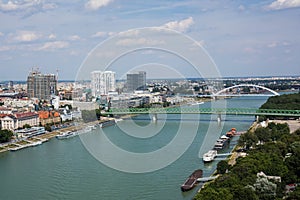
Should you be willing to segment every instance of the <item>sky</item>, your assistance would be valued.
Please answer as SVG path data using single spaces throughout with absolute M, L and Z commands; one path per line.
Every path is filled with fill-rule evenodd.
M 129 31 L 133 29 L 140 30 L 146 27 L 157 27 L 173 30 L 183 38 L 188 37 L 199 44 L 216 66 L 221 76 L 225 77 L 240 76 L 281 76 L 300 75 L 300 0 L 201 0 L 153 0 L 149 1 L 135 0 L 30 0 L 0 0 L 0 81 L 11 80 L 26 80 L 28 74 L 33 67 L 38 67 L 42 73 L 54 73 L 58 72 L 60 80 L 74 80 L 82 72 L 86 71 L 88 76 L 89 72 L 81 67 L 96 48 L 104 48 L 108 41 L 116 41 L 109 44 L 114 46 L 106 51 L 102 49 L 98 64 L 100 68 L 102 56 L 111 55 L 109 59 L 114 59 L 115 54 L 120 47 L 135 45 L 142 47 L 148 47 L 154 45 L 165 45 L 165 49 L 169 48 L 165 35 L 150 38 L 144 33 L 142 38 L 139 31 Z M 149 78 L 159 78 L 170 77 L 169 68 L 176 68 L 174 74 L 184 74 L 184 76 L 197 77 L 192 70 L 186 70 L 188 64 L 164 53 L 147 49 L 137 54 L 132 54 L 115 62 L 118 79 L 132 69 L 143 69 L 139 66 L 147 67 L 149 71 Z M 177 44 L 177 49 L 181 45 L 186 48 L 183 44 L 174 39 L 172 43 Z M 127 66 L 126 70 L 119 74 L 117 67 L 121 68 Z M 188 52 L 197 58 L 196 51 Z M 162 66 L 166 66 L 163 70 L 158 71 Z M 92 64 L 97 68 L 97 61 Z M 125 34 L 131 32 L 130 37 Z

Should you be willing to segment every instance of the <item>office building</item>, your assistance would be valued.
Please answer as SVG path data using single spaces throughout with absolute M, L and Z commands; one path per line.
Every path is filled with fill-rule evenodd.
M 138 71 L 140 72 L 132 73 L 127 74 L 127 91 L 129 92 L 133 92 L 135 90 L 145 90 L 146 88 L 146 72 L 144 71 Z
M 56 75 L 52 74 L 42 74 L 37 70 L 32 70 L 28 76 L 27 79 L 27 93 L 29 98 L 36 98 L 41 99 L 50 100 L 51 96 L 52 95 L 56 95 L 57 93 L 57 79 Z
M 115 72 L 109 71 L 93 71 L 91 74 L 92 78 L 91 81 L 92 95 L 95 97 L 102 95 L 106 95 L 111 91 L 115 91 L 116 80 L 115 79 Z

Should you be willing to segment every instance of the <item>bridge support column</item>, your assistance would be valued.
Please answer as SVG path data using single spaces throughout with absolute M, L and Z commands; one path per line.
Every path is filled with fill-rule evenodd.
M 155 113 L 153 114 L 152 115 L 152 120 L 153 122 L 157 122 L 157 114 Z
M 217 120 L 218 124 L 221 124 L 221 119 L 222 121 L 221 116 L 221 114 L 218 114 L 217 116 Z
M 256 115 L 256 122 L 259 122 L 259 117 L 260 116 Z

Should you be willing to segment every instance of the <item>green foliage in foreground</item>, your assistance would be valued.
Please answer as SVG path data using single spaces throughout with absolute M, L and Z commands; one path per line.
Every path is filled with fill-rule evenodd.
M 0 143 L 4 143 L 10 141 L 11 137 L 12 139 L 13 133 L 13 132 L 9 130 L 0 130 Z
M 297 93 L 293 94 L 286 94 L 278 96 L 274 96 L 269 98 L 266 103 L 265 103 L 259 108 L 264 109 L 280 109 L 295 110 L 299 110 L 300 106 L 300 93 Z
M 236 200 L 240 199 L 245 200 L 270 199 L 281 199 L 285 196 L 289 199 L 300 199 L 300 186 L 297 187 L 296 191 L 288 194 L 285 193 L 285 185 L 293 183 L 300 183 L 300 130 L 298 130 L 292 134 L 290 134 L 287 124 L 275 124 L 271 123 L 267 128 L 262 128 L 258 129 L 253 133 L 249 132 L 240 137 L 239 144 L 246 149 L 247 156 L 243 158 L 241 157 L 237 159 L 237 163 L 233 166 L 229 167 L 229 172 L 221 175 L 214 181 L 209 184 L 204 188 L 195 196 L 194 200 L 211 199 L 229 199 Z M 258 178 L 256 174 L 262 172 L 269 176 L 281 176 L 281 182 L 278 182 L 264 178 Z M 223 169 L 220 164 L 220 169 Z

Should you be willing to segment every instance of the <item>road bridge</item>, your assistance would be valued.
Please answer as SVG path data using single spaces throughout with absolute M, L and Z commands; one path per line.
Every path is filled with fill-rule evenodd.
M 242 108 L 209 108 L 189 107 L 169 107 L 165 108 L 112 108 L 106 113 L 109 114 L 117 115 L 134 114 L 206 114 L 229 115 L 241 115 L 264 116 L 273 116 L 292 117 L 296 117 L 296 118 L 300 117 L 300 110 L 294 110 L 272 109 L 264 109 Z

